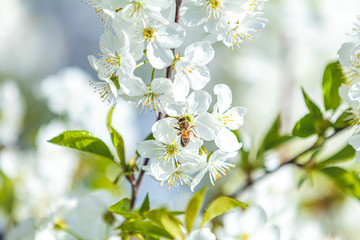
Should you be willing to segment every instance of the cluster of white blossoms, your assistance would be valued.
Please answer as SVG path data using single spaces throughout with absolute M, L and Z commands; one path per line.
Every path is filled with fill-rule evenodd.
M 352 30 L 348 35 L 354 38 L 354 41 L 344 43 L 338 52 L 340 64 L 347 80 L 347 84 L 343 84 L 339 89 L 339 93 L 341 97 L 350 109 L 351 115 L 349 119 L 352 125 L 360 125 L 360 16 L 357 16 L 357 19 L 354 23 Z M 360 136 L 359 129 L 356 129 L 357 132 L 351 137 L 349 142 L 352 147 L 356 150 L 356 161 L 360 163 Z
M 235 165 L 228 162 L 235 157 L 242 145 L 232 131 L 238 129 L 243 123 L 243 119 L 246 109 L 242 107 L 231 107 L 232 97 L 230 87 L 221 83 L 214 87 L 214 93 L 218 98 L 212 112 L 208 112 L 213 97 L 203 89 L 210 80 L 210 72 L 206 65 L 214 58 L 213 43 L 220 41 L 230 48 L 239 47 L 241 43 L 247 39 L 252 41 L 255 33 L 264 28 L 267 21 L 261 13 L 265 0 L 192 0 L 182 2 L 181 0 L 91 0 L 86 3 L 94 8 L 105 23 L 105 32 L 100 39 L 100 57 L 91 56 L 87 57 L 91 65 L 98 73 L 98 81 L 91 83 L 105 101 L 114 104 L 120 99 L 131 102 L 142 110 L 147 109 L 161 113 L 159 119 L 152 128 L 154 139 L 138 143 L 138 153 L 143 157 L 152 159 L 148 166 L 142 166 L 145 171 L 162 184 L 166 183 L 170 186 L 190 185 L 192 191 L 207 172 L 212 184 Z M 182 46 L 186 36 L 186 28 L 203 25 L 205 37 L 186 46 Z M 134 75 L 134 70 L 148 63 L 154 69 L 147 80 Z M 218 146 L 209 153 L 203 144 L 212 141 Z M 163 69 L 167 74 L 162 78 L 154 78 L 154 72 Z M 185 50 L 180 54 L 174 50 L 180 47 Z

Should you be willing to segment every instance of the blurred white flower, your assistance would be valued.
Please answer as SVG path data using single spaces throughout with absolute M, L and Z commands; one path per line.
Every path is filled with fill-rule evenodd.
M 204 228 L 196 230 L 195 230 L 190 233 L 185 239 L 188 240 L 215 240 L 216 238 L 216 236 L 211 232 L 209 228 Z
M 230 212 L 225 214 L 223 218 L 224 228 L 218 231 L 217 234 L 218 238 L 222 240 L 233 240 L 237 239 L 256 240 L 278 240 L 280 236 L 280 232 L 278 228 L 274 226 L 266 225 L 266 215 L 263 209 L 257 206 L 253 206 L 243 211 L 236 211 Z
M 356 20 L 357 21 L 353 22 L 353 26 L 351 32 L 349 33 L 347 33 L 351 36 L 355 37 L 359 37 L 360 35 L 360 15 L 358 15 L 356 16 Z
M 90 239 L 104 239 L 109 237 L 115 233 L 114 231 L 110 230 L 111 226 L 105 221 L 104 216 L 108 211 L 107 209 L 115 200 L 107 191 L 97 191 L 85 196 L 63 198 L 57 201 L 56 205 L 54 205 L 47 219 L 47 222 L 41 226 L 36 231 L 35 238 L 36 240 L 49 239 Z
M 10 80 L 5 81 L 0 83 L 0 145 L 9 145 L 14 144 L 17 140 L 20 133 L 22 129 L 23 123 L 23 119 L 25 112 L 24 100 L 23 99 L 20 91 L 16 83 Z

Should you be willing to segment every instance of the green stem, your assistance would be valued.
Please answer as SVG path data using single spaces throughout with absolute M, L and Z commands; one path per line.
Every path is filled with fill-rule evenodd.
M 151 82 L 152 82 L 154 78 L 155 68 L 153 68 L 151 76 Z

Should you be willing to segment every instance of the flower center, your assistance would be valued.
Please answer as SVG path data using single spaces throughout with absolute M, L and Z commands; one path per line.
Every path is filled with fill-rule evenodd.
M 67 224 L 66 223 L 63 219 L 59 218 L 56 218 L 58 219 L 55 219 L 54 224 L 54 229 L 57 230 L 62 230 L 67 228 Z
M 208 17 L 211 18 L 209 17 L 213 16 L 213 18 L 217 20 L 220 16 L 220 15 L 225 9 L 224 5 L 222 0 L 207 0 L 207 7 Z
M 132 18 L 137 18 L 141 17 L 141 16 L 143 10 L 143 6 L 142 1 L 131 1 L 131 2 L 128 6 L 123 9 L 123 12 L 127 17 Z
M 111 81 L 113 82 L 117 89 L 121 88 L 120 87 L 119 81 L 118 80 L 118 76 L 117 76 L 113 74 L 110 78 Z
M 121 56 L 117 54 L 108 54 L 108 58 L 106 59 L 106 63 L 107 62 L 112 65 L 117 65 L 115 66 L 121 67 Z
M 250 235 L 246 233 L 244 233 L 240 235 L 239 238 L 239 239 L 244 240 L 248 240 L 250 237 Z
M 143 31 L 143 37 L 148 43 L 153 39 L 155 38 L 156 29 L 155 28 L 151 26 L 148 26 L 144 28 Z

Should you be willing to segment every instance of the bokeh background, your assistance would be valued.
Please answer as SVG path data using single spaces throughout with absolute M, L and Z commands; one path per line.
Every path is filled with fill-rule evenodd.
M 46 141 L 66 130 L 85 129 L 110 144 L 106 126 L 106 115 L 109 108 L 92 89 L 88 82 L 97 77 L 87 61 L 87 56 L 99 52 L 99 37 L 104 31 L 102 23 L 95 12 L 79 0 L 0 0 L 0 205 L 0 232 L 5 239 L 32 239 L 37 219 L 45 219 L 56 202 L 67 196 L 88 196 L 90 192 L 106 190 L 115 201 L 130 194 L 127 182 L 122 178 L 114 185 L 117 173 L 112 163 L 53 145 Z M 225 83 L 231 86 L 233 93 L 233 105 L 245 106 L 248 110 L 241 132 L 244 137 L 244 148 L 256 146 L 278 114 L 282 113 L 282 132 L 290 132 L 295 122 L 306 113 L 301 93 L 301 85 L 320 106 L 322 101 L 321 88 L 322 74 L 326 64 L 337 59 L 337 51 L 346 40 L 356 15 L 360 13 L 360 2 L 356 0 L 270 0 L 263 11 L 269 22 L 265 29 L 257 35 L 255 41 L 244 43 L 240 49 L 230 50 L 220 44 L 215 44 L 215 57 L 209 66 L 213 80 L 204 88 L 211 93 L 213 86 L 218 83 Z M 298 190 L 296 186 L 301 174 L 297 169 L 286 167 L 263 181 L 238 199 L 253 202 L 264 208 L 268 216 L 268 221 L 280 227 L 281 240 L 300 239 L 342 239 L 357 240 L 359 235 L 360 209 L 358 201 L 347 197 L 322 176 L 315 176 L 312 185 L 309 180 Z M 127 102 L 120 102 L 115 110 L 113 122 L 115 128 L 124 136 L 127 159 L 134 156 L 136 144 L 147 136 L 156 117 L 153 113 L 142 115 Z M 167 206 L 174 210 L 183 210 L 192 194 L 189 190 L 160 188 L 158 183 L 146 176 L 138 199 L 143 199 L 148 191 L 152 206 Z M 218 181 L 211 194 L 221 191 L 230 192 L 244 180 L 237 170 L 232 170 L 228 176 Z M 305 149 L 304 145 L 295 145 L 278 152 L 269 153 L 268 163 L 277 162 L 299 149 Z M 187 43 L 200 38 L 193 29 L 186 39 Z M 143 67 L 135 73 L 140 76 L 146 76 L 151 68 Z M 28 231 L 33 232 L 26 238 L 16 237 L 16 235 Z M 345 143 L 335 142 L 329 148 L 339 149 Z M 163 76 L 164 72 L 158 71 L 157 76 Z M 205 181 L 202 185 L 210 184 Z

